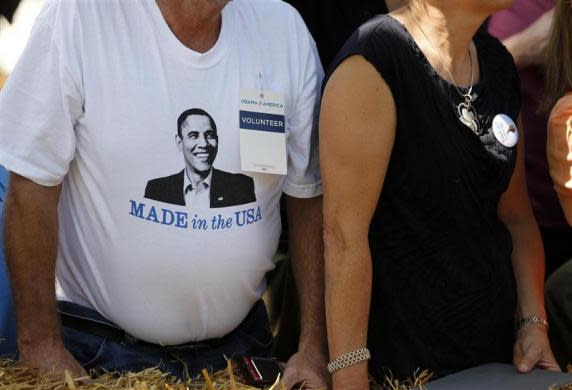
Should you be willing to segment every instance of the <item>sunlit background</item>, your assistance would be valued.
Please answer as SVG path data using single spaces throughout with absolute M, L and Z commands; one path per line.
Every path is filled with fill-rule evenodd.
M 3 79 L 12 71 L 26 43 L 33 24 L 40 10 L 44 0 L 22 0 L 13 18 L 12 23 L 10 23 L 2 16 L 0 16 L 0 87 L 3 83 Z

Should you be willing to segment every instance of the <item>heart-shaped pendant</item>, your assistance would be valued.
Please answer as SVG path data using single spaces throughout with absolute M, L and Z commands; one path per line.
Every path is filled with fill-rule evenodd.
M 458 105 L 458 111 L 459 119 L 463 124 L 469 128 L 478 136 L 481 134 L 480 126 L 479 125 L 476 112 L 470 103 L 464 102 Z

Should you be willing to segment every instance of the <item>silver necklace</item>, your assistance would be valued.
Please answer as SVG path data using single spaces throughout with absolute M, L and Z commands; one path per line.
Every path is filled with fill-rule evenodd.
M 450 71 L 447 67 L 445 68 L 458 94 L 463 98 L 463 102 L 457 105 L 457 111 L 460 122 L 469 128 L 478 136 L 481 134 L 481 131 L 476 111 L 472 104 L 472 93 L 474 77 L 472 56 L 469 47 L 468 56 L 470 62 L 471 76 L 471 80 L 469 89 L 467 93 L 463 93 L 458 87 L 456 82 Z M 410 6 L 408 6 L 409 11 L 413 18 L 418 28 L 429 44 L 432 51 L 440 58 L 443 63 L 445 63 L 441 54 L 435 47 L 430 39 L 422 28 L 419 22 L 412 11 Z

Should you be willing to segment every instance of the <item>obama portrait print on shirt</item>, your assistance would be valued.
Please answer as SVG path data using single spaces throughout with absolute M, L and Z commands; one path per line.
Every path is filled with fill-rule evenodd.
M 191 108 L 180 115 L 177 121 L 177 133 L 176 137 L 177 145 L 184 157 L 186 167 L 181 171 L 169 176 L 153 179 L 148 182 L 145 189 L 145 198 L 176 205 L 186 206 L 195 206 L 209 208 L 218 208 L 234 206 L 256 202 L 254 182 L 252 178 L 246 175 L 226 172 L 214 168 L 213 164 L 218 152 L 218 136 L 216 123 L 210 114 L 199 108 Z

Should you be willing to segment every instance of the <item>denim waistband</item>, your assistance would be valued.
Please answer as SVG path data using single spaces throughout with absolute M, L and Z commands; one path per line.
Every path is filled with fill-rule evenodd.
M 63 326 L 92 334 L 119 342 L 124 342 L 130 344 L 136 344 L 158 346 L 158 345 L 141 340 L 131 335 L 96 311 L 78 304 L 66 301 L 58 301 L 58 310 Z M 265 306 L 263 300 L 258 300 L 253 306 L 241 324 L 228 334 L 220 338 L 206 340 L 195 342 L 189 342 L 177 345 L 167 346 L 161 347 L 167 349 L 196 348 L 212 348 L 226 343 L 228 339 L 236 332 L 241 330 L 246 331 L 260 326 L 260 321 L 264 322 L 268 322 Z

